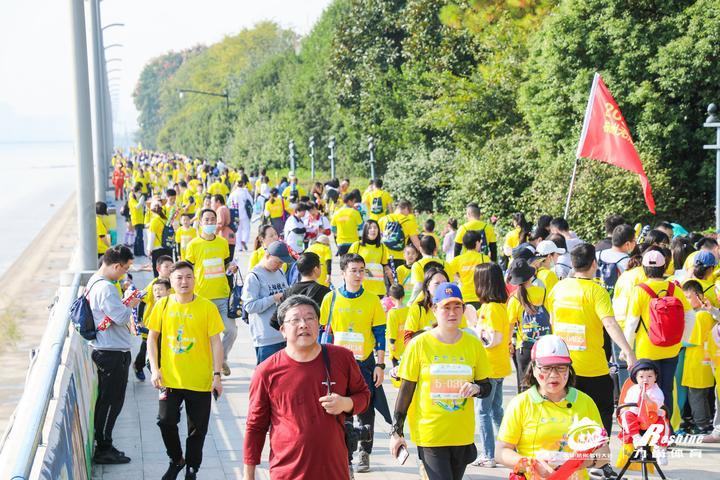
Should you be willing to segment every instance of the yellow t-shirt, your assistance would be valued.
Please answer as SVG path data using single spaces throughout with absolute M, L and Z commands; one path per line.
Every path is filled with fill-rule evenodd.
M 489 372 L 488 377 L 496 379 L 503 378 L 511 374 L 509 346 L 510 330 L 508 320 L 507 308 L 505 303 L 490 302 L 482 304 L 478 312 L 478 325 L 481 331 L 492 335 L 494 331 L 502 333 L 502 340 L 495 346 L 490 348 L 485 347 L 489 364 Z
M 408 215 L 397 213 L 393 213 L 384 216 L 378 221 L 381 232 L 384 232 L 386 227 L 387 223 L 393 221 L 398 223 L 403 231 L 405 240 L 405 244 L 407 244 L 411 236 L 418 235 L 419 230 L 416 218 L 414 214 L 408 214 Z M 403 249 L 395 250 L 388 248 L 390 257 L 391 256 L 398 259 L 403 259 Z
M 487 263 L 491 261 L 488 256 L 478 251 L 472 250 L 453 258 L 447 265 L 448 272 L 451 276 L 451 281 L 455 280 L 455 275 L 459 276 L 459 284 L 464 302 L 477 302 L 478 300 L 474 278 L 475 267 L 483 263 Z
M 362 217 L 359 211 L 345 205 L 333 213 L 331 222 L 331 226 L 336 228 L 336 242 L 338 245 L 351 244 L 357 241 L 359 237 L 359 232 L 362 227 L 363 222 Z
M 164 227 L 165 223 L 159 215 L 153 214 L 148 227 L 149 231 L 153 234 L 153 242 L 149 249 L 153 250 L 158 249 L 162 247 L 162 234 Z
M 616 320 L 619 326 L 624 330 L 625 324 L 625 319 L 627 315 L 627 309 L 630 296 L 633 291 L 635 286 L 647 280 L 647 278 L 642 267 L 638 266 L 624 272 L 619 276 L 614 289 L 612 304 Z
M 185 253 L 188 245 L 191 240 L 197 237 L 197 229 L 190 227 L 182 227 L 182 226 L 177 229 L 175 234 L 176 238 L 176 244 L 180 246 L 180 257 L 183 261 L 185 258 Z
M 468 445 L 474 443 L 475 419 L 473 398 L 461 398 L 459 394 L 460 387 L 467 382 L 472 382 L 488 378 L 489 372 L 487 356 L 481 343 L 477 338 L 463 331 L 460 340 L 453 344 L 443 343 L 430 333 L 421 335 L 408 344 L 403 356 L 398 375 L 403 379 L 417 383 L 413 402 L 414 410 L 409 422 L 412 438 L 418 446 L 431 447 Z
M 218 194 L 223 195 L 225 198 L 230 192 L 230 191 L 226 184 L 218 181 L 217 181 L 210 185 L 207 192 L 213 195 Z
M 549 293 L 553 288 L 557 283 L 559 279 L 554 271 L 543 267 L 537 268 L 536 277 L 543 283 Z
M 400 265 L 396 270 L 398 284 L 402 286 L 405 292 L 405 296 L 404 305 L 408 306 L 414 287 L 415 283 L 412 279 L 411 271 L 411 267 L 404 265 Z
M 265 204 L 264 212 L 265 216 L 271 218 L 271 219 L 280 218 L 283 216 L 283 210 L 288 210 L 284 206 L 285 204 L 283 199 L 277 198 L 270 198 Z
M 281 196 L 287 200 L 290 199 L 291 194 L 292 192 L 292 188 L 291 186 L 287 186 L 283 191 Z M 295 189 L 299 198 L 307 195 L 307 194 L 306 190 L 302 187 L 298 185 L 296 185 Z
M 517 248 L 519 246 L 519 242 L 520 228 L 516 227 L 506 235 L 503 247 L 503 252 L 507 257 L 512 257 L 511 253 L 513 249 Z
M 318 242 L 315 242 L 308 247 L 304 252 L 309 252 L 316 253 L 320 258 L 320 266 L 321 272 L 320 276 L 317 280 L 317 282 L 325 286 L 329 286 L 327 262 L 328 260 L 332 261 L 332 252 L 329 246 L 323 244 Z
M 535 386 L 512 398 L 505 411 L 497 437 L 497 440 L 514 445 L 521 456 L 529 458 L 550 460 L 558 457 L 559 452 L 564 452 L 568 455 L 573 455 L 572 451 L 568 446 L 568 433 L 575 419 L 587 418 L 602 428 L 602 423 L 597 406 L 588 395 L 571 387 L 564 401 L 556 403 L 543 399 Z M 568 480 L 584 480 L 589 478 L 586 469 L 580 469 Z M 562 463 L 569 457 L 565 457 L 558 463 Z M 572 405 L 569 409 L 567 403 Z M 551 466 L 557 466 L 556 462 Z
M 548 295 L 547 302 L 551 319 L 553 333 L 563 338 L 568 346 L 575 371 L 579 376 L 594 377 L 609 374 L 609 369 L 603 348 L 604 340 L 602 319 L 614 315 L 608 291 L 591 279 L 573 278 L 567 278 L 560 281 Z
M 128 201 L 128 204 L 130 215 L 131 224 L 134 226 L 144 224 L 144 203 L 136 199 L 134 195 L 130 194 Z
M 509 298 L 507 308 L 510 330 L 517 327 L 516 344 L 516 348 L 521 348 L 524 342 L 529 342 L 534 343 L 535 339 L 529 338 L 526 331 L 523 329 L 522 320 L 524 309 L 517 296 L 514 294 Z M 538 306 L 543 305 L 547 309 L 547 292 L 545 288 L 535 285 L 531 285 L 528 289 L 528 298 L 531 304 Z M 539 334 L 541 336 L 551 332 L 544 332 L 540 331 Z M 537 324 L 528 327 L 540 328 Z
M 335 294 L 335 300 L 330 321 L 331 327 L 334 337 L 334 344 L 342 346 L 350 350 L 357 360 L 366 360 L 372 353 L 377 342 L 372 331 L 372 327 L 386 324 L 385 314 L 378 296 L 365 290 L 359 297 L 350 299 L 345 297 L 338 291 L 327 293 L 322 302 L 320 317 L 320 325 L 327 325 L 333 296 Z
M 252 252 L 249 259 L 249 263 L 248 272 L 252 270 L 260 261 L 264 257 L 265 253 L 265 248 L 261 246 Z
M 479 231 L 483 230 L 485 232 L 485 236 L 488 243 L 496 243 L 496 237 L 494 228 L 491 224 L 478 220 L 472 220 L 467 222 L 459 227 L 455 239 L 455 243 L 462 245 L 464 235 L 469 231 Z M 465 250 L 463 246 L 463 251 Z
M 96 215 L 97 244 L 98 254 L 101 255 L 105 253 L 109 248 L 107 244 L 103 241 L 103 237 L 108 236 L 108 230 L 100 216 Z
M 714 378 L 712 368 L 712 363 L 711 350 L 709 345 L 715 342 L 711 336 L 711 330 L 716 323 L 709 312 L 702 310 L 696 311 L 695 322 L 689 341 L 690 346 L 686 346 L 682 379 L 681 385 L 692 388 L 711 388 L 714 384 Z
M 391 308 L 387 313 L 386 338 L 386 347 L 390 357 L 399 360 L 403 354 L 405 349 L 404 337 L 405 323 L 407 318 L 409 307 L 401 307 L 399 308 Z
M 393 200 L 390 194 L 384 190 L 374 190 L 365 194 L 362 202 L 366 204 L 369 218 L 377 221 L 388 213 L 389 207 Z
M 186 260 L 194 265 L 195 283 L 195 293 L 208 299 L 216 299 L 227 298 L 229 294 L 229 286 L 225 272 L 225 260 L 230 257 L 228 242 L 223 238 L 216 235 L 214 239 L 210 241 L 206 240 L 199 236 L 190 241 L 186 249 Z
M 361 242 L 357 241 L 350 246 L 348 253 L 355 253 L 361 256 L 365 261 L 365 278 L 363 281 L 363 288 L 369 292 L 378 295 L 385 295 L 386 291 L 385 283 L 384 266 L 388 264 L 387 247 L 381 243 L 379 247 L 369 244 L 361 246 Z
M 681 341 L 674 346 L 660 347 L 652 344 L 645 328 L 650 326 L 650 319 L 649 309 L 651 298 L 642 288 L 636 286 L 631 293 L 628 305 L 627 313 L 628 317 L 640 317 L 641 323 L 637 329 L 634 345 L 635 353 L 637 358 L 646 358 L 652 360 L 660 360 L 677 356 L 681 347 Z M 667 290 L 669 282 L 662 280 L 646 280 L 644 283 L 650 287 L 656 293 Z M 676 286 L 673 295 L 683 303 L 684 311 L 688 312 L 691 308 L 681 288 Z M 661 295 L 665 295 L 664 291 Z
M 429 330 L 435 327 L 437 323 L 433 310 L 431 308 L 427 310 L 417 303 L 413 303 L 409 307 L 407 319 L 405 325 L 405 330 L 416 332 L 423 330 Z M 460 323 L 459 328 L 467 328 L 467 320 L 465 315 L 463 314 Z
M 161 302 L 153 309 L 146 328 L 161 334 L 161 345 L 160 360 L 164 386 L 168 388 L 183 389 L 202 392 L 208 392 L 212 390 L 213 370 L 212 350 L 209 338 L 224 331 L 224 326 L 217 307 L 207 299 L 197 296 L 189 303 L 181 304 L 176 301 L 175 295 L 167 297 L 167 303 Z
M 412 279 L 414 284 L 422 284 L 424 280 L 425 273 L 424 272 L 425 266 L 429 263 L 434 262 L 439 264 L 443 266 L 443 268 L 450 279 L 452 280 L 451 272 L 446 263 L 442 259 L 435 257 L 423 256 L 412 265 L 411 269 L 411 273 Z

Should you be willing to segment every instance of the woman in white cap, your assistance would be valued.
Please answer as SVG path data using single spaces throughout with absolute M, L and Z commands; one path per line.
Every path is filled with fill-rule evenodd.
M 531 355 L 531 367 L 527 372 L 524 381 L 528 389 L 511 400 L 507 408 L 497 437 L 496 452 L 496 462 L 515 469 L 518 473 L 533 472 L 528 478 L 548 477 L 559 468 L 576 453 L 587 451 L 601 443 L 602 421 L 597 407 L 589 396 L 573 387 L 575 377 L 568 347 L 562 339 L 555 335 L 545 335 L 534 344 Z M 588 479 L 586 468 L 597 467 L 609 462 L 609 448 L 605 443 L 594 452 L 595 456 L 587 459 L 580 464 L 578 470 L 563 477 L 572 480 Z
M 555 266 L 559 257 L 566 253 L 565 249 L 558 247 L 552 240 L 543 240 L 537 246 L 535 256 L 531 259 L 531 263 L 536 269 L 536 276 L 538 281 L 540 281 L 549 293 L 559 280 L 555 271 Z
M 487 381 L 489 371 L 486 353 L 480 341 L 473 335 L 459 328 L 465 305 L 459 287 L 453 283 L 446 282 L 439 284 L 433 296 L 432 308 L 438 326 L 416 338 L 406 347 L 398 373 L 401 383 L 395 407 L 395 421 L 390 442 L 390 451 L 397 458 L 401 448 L 407 449 L 407 443 L 404 437 L 404 424 L 411 403 L 414 403 L 409 423 L 412 438 L 418 447 L 418 453 L 429 480 L 461 480 L 468 464 L 476 458 L 477 450 L 474 444 L 475 421 L 473 397 L 483 398 L 489 394 L 492 388 Z

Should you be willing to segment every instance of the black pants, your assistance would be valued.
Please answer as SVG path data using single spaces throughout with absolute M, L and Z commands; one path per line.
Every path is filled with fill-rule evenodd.
M 145 367 L 147 358 L 147 343 L 146 339 L 142 339 L 141 345 L 137 354 L 134 361 L 134 367 L 136 371 L 142 371 Z
M 470 445 L 443 447 L 417 447 L 419 457 L 423 463 L 429 480 L 462 480 L 466 469 L 467 465 L 476 459 L 477 451 L 475 444 L 468 444 Z
M 515 350 L 515 362 L 517 371 L 518 381 L 517 383 L 518 387 L 518 393 L 524 392 L 527 388 L 522 382 L 528 367 L 531 361 L 531 351 L 532 347 L 531 344 L 527 344 L 527 345 Z
M 347 253 L 349 249 L 352 244 L 340 244 L 339 246 L 338 244 L 337 257 L 341 257 Z
M 200 392 L 188 390 L 167 388 L 167 400 L 159 400 L 159 419 L 157 424 L 160 428 L 164 444 L 169 458 L 175 463 L 179 463 L 183 457 L 183 453 L 179 435 L 178 426 L 180 419 L 180 406 L 184 402 L 187 416 L 188 434 L 186 442 L 185 461 L 188 466 L 199 470 L 202 460 L 202 454 L 205 437 L 208 429 L 211 401 L 211 392 Z
M 372 454 L 374 435 L 375 413 L 374 400 L 375 388 L 371 386 L 369 382 L 373 382 L 371 373 L 369 378 L 364 375 L 367 384 L 371 392 L 371 398 L 367 409 L 363 412 L 357 415 L 358 420 L 361 425 L 370 425 L 370 441 L 359 441 L 359 450 L 368 454 Z M 361 371 L 366 370 L 373 372 L 376 364 L 373 354 L 371 354 L 365 361 L 358 361 Z M 350 457 L 352 457 L 353 452 L 349 452 Z
M 116 420 L 122 409 L 124 403 L 129 367 L 131 360 L 130 352 L 103 350 L 93 350 L 91 357 L 97 367 L 98 379 L 98 394 L 95 407 L 94 420 L 95 439 L 98 451 L 107 450 L 112 447 L 112 433 Z
M 172 250 L 170 249 L 161 247 L 154 250 L 151 253 L 152 268 L 154 277 L 158 278 L 157 263 L 159 257 L 165 255 L 172 257 Z
M 690 406 L 693 422 L 696 426 L 703 429 L 712 427 L 712 419 L 713 421 L 712 411 L 710 403 L 710 398 L 712 391 L 712 387 L 708 388 L 696 388 L 688 387 L 688 403 Z
M 134 225 L 135 233 L 135 238 L 133 248 L 133 252 L 136 257 L 143 256 L 145 255 L 144 244 L 144 224 L 138 224 Z
M 587 377 L 577 376 L 575 387 L 592 398 L 598 408 L 601 419 L 609 437 L 611 436 L 614 410 L 613 385 L 613 381 L 609 374 L 595 377 Z

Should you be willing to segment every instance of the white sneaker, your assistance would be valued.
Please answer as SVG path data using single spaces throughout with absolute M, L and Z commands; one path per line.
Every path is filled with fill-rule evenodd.
M 476 460 L 471 463 L 471 465 L 486 468 L 494 468 L 496 467 L 496 463 L 494 459 L 489 459 L 483 456 L 478 456 Z

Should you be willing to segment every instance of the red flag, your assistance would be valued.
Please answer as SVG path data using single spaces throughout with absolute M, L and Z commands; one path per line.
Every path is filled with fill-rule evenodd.
M 595 73 L 584 121 L 583 128 L 577 152 L 577 157 L 590 158 L 622 168 L 638 174 L 642 185 L 646 204 L 651 213 L 655 214 L 655 205 L 650 184 L 639 156 L 635 148 L 626 123 L 614 99 L 599 75 Z

